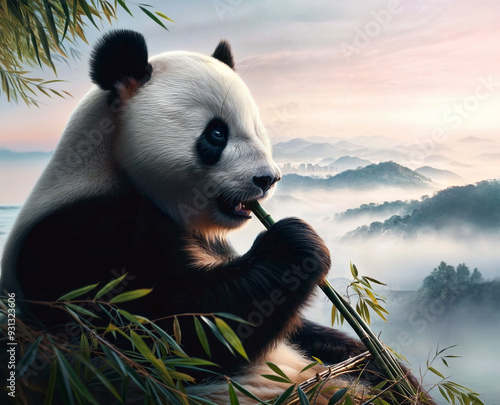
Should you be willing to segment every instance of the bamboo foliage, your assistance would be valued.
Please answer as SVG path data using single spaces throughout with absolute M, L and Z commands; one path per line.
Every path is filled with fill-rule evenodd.
M 56 61 L 69 62 L 78 53 L 74 48 L 80 40 L 88 43 L 84 32 L 90 23 L 98 29 L 116 21 L 118 7 L 132 15 L 126 0 L 90 0 L 0 0 L 0 77 L 1 83 L 0 92 L 10 101 L 17 102 L 21 100 L 28 105 L 38 106 L 37 98 L 42 94 L 48 97 L 57 96 L 62 97 L 71 96 L 66 91 L 54 89 L 51 85 L 62 80 L 45 80 L 33 77 L 27 67 L 50 68 L 57 76 Z M 140 4 L 139 9 L 156 23 L 166 29 L 165 20 L 173 21 L 160 11 L 151 11 L 148 4 Z
M 400 364 L 396 359 L 391 349 L 384 344 L 372 331 L 368 325 L 370 321 L 370 309 L 385 321 L 387 312 L 380 302 L 385 302 L 384 298 L 372 291 L 372 284 L 386 285 L 375 279 L 360 275 L 355 265 L 351 263 L 350 268 L 353 280 L 346 289 L 347 299 L 337 292 L 325 278 L 318 286 L 332 302 L 332 324 L 346 320 L 367 348 L 369 353 L 384 374 L 386 380 L 374 388 L 374 391 L 381 390 L 381 392 L 362 404 L 391 405 L 379 396 L 387 393 L 394 403 L 423 404 L 428 403 L 422 392 L 418 391 L 409 381 Z M 446 402 L 452 404 L 471 405 L 484 405 L 478 397 L 478 393 L 451 381 L 432 366 L 433 362 L 440 359 L 447 368 L 448 366 L 447 360 L 456 356 L 442 354 L 451 347 L 443 349 L 436 349 L 436 353 L 433 359 L 427 361 L 425 373 L 429 372 L 441 378 L 440 382 L 431 387 L 427 392 L 437 387 Z M 252 201 L 245 203 L 268 230 L 276 222 L 257 201 Z M 338 391 L 330 403 L 353 404 L 352 399 L 346 389 Z M 308 404 L 311 398 L 304 397 L 300 393 L 304 391 L 298 386 L 295 394 L 299 398 L 293 403 Z M 359 297 L 355 309 L 350 304 L 351 295 L 349 289 L 354 291 L 353 295 Z M 396 399 L 392 392 L 387 392 L 388 388 L 393 388 L 400 396 Z M 283 394 L 288 399 L 294 391 L 292 386 L 291 391 Z M 285 382 L 286 375 L 279 374 L 281 379 Z M 345 395 L 342 402 L 337 402 L 336 397 L 340 400 Z
M 188 374 L 192 370 L 206 370 L 214 375 L 218 373 L 205 368 L 219 368 L 212 360 L 191 357 L 182 349 L 179 317 L 193 317 L 202 346 L 210 353 L 210 349 L 205 330 L 211 333 L 235 355 L 248 358 L 237 335 L 225 320 L 241 322 L 245 321 L 233 315 L 224 313 L 196 314 L 182 314 L 162 319 L 162 325 L 173 323 L 173 336 L 159 326 L 158 321 L 150 320 L 120 308 L 120 304 L 140 298 L 150 293 L 151 289 L 139 289 L 112 295 L 114 288 L 120 284 L 126 274 L 99 288 L 97 284 L 85 286 L 67 293 L 54 302 L 38 302 L 32 304 L 43 305 L 66 312 L 71 317 L 70 328 L 75 333 L 61 337 L 59 331 L 53 334 L 26 324 L 19 317 L 16 321 L 16 341 L 20 355 L 16 373 L 17 380 L 16 403 L 53 403 L 76 404 L 128 403 L 132 395 L 148 403 L 191 404 L 213 404 L 209 401 L 187 394 L 184 387 L 195 380 Z M 0 342 L 7 340 L 7 306 L 0 300 Z M 44 365 L 41 370 L 32 370 L 33 366 L 40 362 Z M 36 373 L 28 379 L 23 378 L 31 371 Z M 1 362 L 0 373 L 5 372 L 2 368 L 7 362 Z M 0 358 L 5 354 L 5 350 L 0 350 Z M 239 390 L 244 388 L 234 383 Z

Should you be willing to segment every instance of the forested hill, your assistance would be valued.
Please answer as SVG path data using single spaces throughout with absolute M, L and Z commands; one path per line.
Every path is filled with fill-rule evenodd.
M 407 201 L 397 200 L 396 201 L 386 202 L 379 204 L 374 203 L 364 204 L 356 208 L 349 209 L 335 215 L 334 221 L 347 221 L 362 216 L 383 217 L 387 218 L 394 215 L 406 215 L 412 213 L 414 209 L 418 208 L 422 201 L 414 200 Z
M 429 179 L 410 169 L 393 162 L 385 162 L 377 164 L 372 164 L 365 167 L 352 170 L 347 170 L 336 175 L 325 178 L 318 178 L 293 174 L 285 175 L 279 185 L 280 189 L 298 189 L 296 188 L 308 189 L 363 188 L 368 188 L 386 186 L 404 188 L 427 187 L 432 183 Z
M 474 185 L 446 188 L 430 198 L 424 198 L 419 204 L 411 203 L 415 209 L 407 215 L 395 215 L 383 222 L 374 222 L 369 225 L 360 227 L 346 235 L 346 238 L 365 237 L 371 237 L 384 235 L 411 236 L 430 231 L 450 232 L 457 236 L 468 236 L 472 234 L 496 233 L 500 235 L 500 181 L 494 180 L 481 182 Z

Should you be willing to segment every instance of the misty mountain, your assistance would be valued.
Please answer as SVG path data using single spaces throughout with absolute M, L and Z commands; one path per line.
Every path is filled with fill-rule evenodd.
M 386 218 L 396 215 L 404 216 L 410 214 L 420 206 L 421 202 L 416 200 L 404 201 L 398 200 L 390 202 L 386 201 L 381 204 L 371 203 L 367 204 L 363 204 L 357 208 L 347 210 L 343 212 L 336 214 L 333 221 L 343 221 L 352 220 L 362 216 L 374 216 Z
M 469 137 L 462 138 L 456 141 L 457 143 L 466 144 L 498 144 L 495 140 L 491 139 L 475 137 L 476 136 L 467 136 Z
M 476 158 L 482 160 L 488 160 L 497 162 L 500 161 L 500 153 L 484 153 L 477 155 Z
M 330 137 L 316 136 L 311 136 L 304 138 L 306 141 L 315 142 L 327 142 L 335 145 L 339 142 L 346 141 L 352 144 L 358 145 L 358 147 L 366 147 L 379 149 L 382 148 L 392 148 L 400 144 L 401 141 L 386 136 L 374 135 L 367 136 L 358 136 L 351 138 Z
M 348 170 L 352 170 L 368 166 L 373 163 L 368 160 L 350 156 L 343 156 L 328 165 L 335 168 L 335 170 L 340 172 Z
M 339 156 L 339 154 L 344 154 L 349 152 L 338 148 L 329 143 L 324 142 L 320 143 L 310 142 L 301 138 L 296 138 L 286 142 L 281 142 L 273 145 L 273 158 L 282 160 L 286 159 L 293 160 L 310 161 L 329 156 Z
M 296 152 L 303 148 L 307 146 L 313 145 L 316 143 L 300 138 L 295 138 L 285 142 L 280 142 L 273 145 L 273 150 L 274 154 L 278 153 L 287 153 Z
M 49 160 L 53 154 L 53 152 L 44 152 L 40 151 L 26 152 L 18 152 L 0 148 L 0 162 L 7 162 L 28 161 L 32 161 Z
M 322 178 L 311 177 L 292 174 L 285 175 L 279 185 L 280 189 L 307 189 L 318 188 L 323 189 L 346 188 L 369 188 L 385 186 L 404 188 L 426 187 L 430 186 L 431 181 L 423 176 L 405 167 L 393 162 L 384 162 L 377 164 L 372 164 L 368 166 L 354 170 L 348 170 L 333 176 Z
M 443 182 L 448 183 L 455 182 L 459 182 L 463 180 L 462 177 L 451 171 L 438 169 L 428 166 L 424 166 L 414 170 L 418 173 L 430 179 L 435 182 Z
M 441 191 L 432 197 L 423 199 L 419 205 L 411 214 L 403 215 L 395 215 L 383 222 L 376 222 L 360 227 L 345 235 L 347 239 L 363 237 L 377 237 L 387 235 L 392 235 L 402 237 L 410 237 L 425 233 L 438 231 L 442 233 L 449 233 L 456 237 L 469 237 L 474 234 L 481 234 L 490 233 L 500 234 L 500 181 L 495 180 L 491 181 L 483 181 L 477 184 L 458 187 L 451 187 Z

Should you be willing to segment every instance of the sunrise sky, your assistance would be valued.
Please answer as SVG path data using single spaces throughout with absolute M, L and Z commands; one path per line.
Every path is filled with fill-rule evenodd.
M 231 41 L 237 62 L 237 70 L 247 83 L 255 97 L 273 140 L 313 135 L 351 137 L 362 135 L 386 135 L 411 144 L 430 138 L 436 129 L 444 130 L 449 138 L 472 135 L 500 139 L 500 3 L 496 0 L 391 0 L 375 1 L 245 0 L 147 1 L 177 22 L 168 24 L 170 32 L 165 31 L 132 6 L 135 20 L 122 13 L 116 27 L 137 29 L 146 36 L 151 54 L 180 49 L 211 53 L 221 37 Z M 70 68 L 59 62 L 59 78 L 69 81 L 58 87 L 69 91 L 75 98 L 67 100 L 42 98 L 40 109 L 7 103 L 5 97 L 0 97 L 0 147 L 15 150 L 53 150 L 75 105 L 90 87 L 86 66 L 91 47 L 82 43 L 77 50 L 83 55 L 81 61 L 72 62 Z M 88 37 L 91 44 L 101 33 L 89 27 Z M 49 71 L 33 75 L 53 79 Z

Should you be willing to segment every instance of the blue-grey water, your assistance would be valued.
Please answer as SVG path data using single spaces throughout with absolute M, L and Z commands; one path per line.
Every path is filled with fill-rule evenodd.
M 21 206 L 4 206 L 0 205 L 0 257 L 4 247 L 8 235 L 14 224 L 15 220 L 21 209 Z

